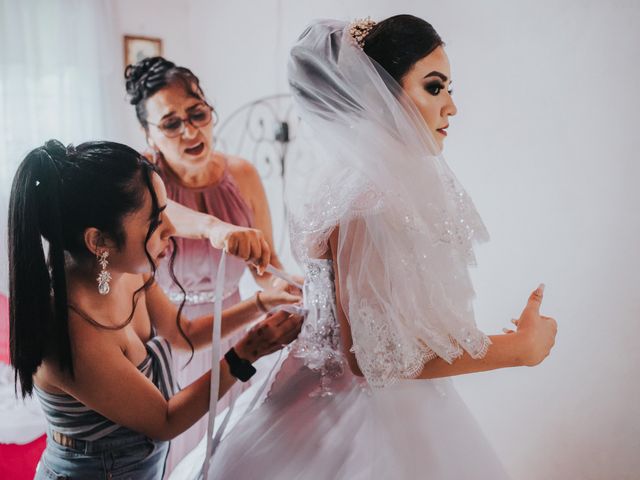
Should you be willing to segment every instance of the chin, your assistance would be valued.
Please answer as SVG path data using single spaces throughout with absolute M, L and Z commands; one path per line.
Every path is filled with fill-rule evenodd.
M 205 151 L 205 152 L 197 157 L 189 156 L 184 156 L 183 159 L 184 162 L 191 165 L 200 165 L 206 162 L 208 158 L 209 157 L 208 152 Z
M 209 159 L 211 152 L 211 146 L 205 143 L 203 150 L 198 156 L 190 155 L 183 152 L 180 157 L 181 161 L 186 164 L 197 165 L 205 163 Z

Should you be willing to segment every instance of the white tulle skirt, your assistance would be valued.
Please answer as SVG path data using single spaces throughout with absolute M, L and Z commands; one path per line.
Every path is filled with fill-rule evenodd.
M 264 401 L 251 412 L 243 416 L 242 411 L 255 393 L 257 385 L 245 393 L 235 407 L 230 426 L 215 454 L 208 475 L 209 479 L 246 480 L 259 478 L 291 480 L 382 479 L 410 479 L 451 480 L 463 479 L 496 480 L 508 478 L 500 462 L 450 380 L 407 380 L 385 389 L 371 391 L 363 380 L 347 372 L 330 383 L 331 395 L 320 396 L 320 375 L 306 368 L 300 359 L 290 356 L 284 361 Z M 173 471 L 172 479 L 196 478 L 204 459 L 204 441 Z M 221 412 L 217 425 L 226 412 Z

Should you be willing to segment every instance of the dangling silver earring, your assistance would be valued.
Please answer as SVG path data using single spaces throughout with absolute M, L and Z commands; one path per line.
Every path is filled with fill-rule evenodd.
M 105 250 L 97 254 L 97 260 L 101 267 L 101 270 L 97 278 L 98 286 L 98 290 L 101 295 L 106 295 L 110 292 L 110 287 L 109 283 L 112 278 L 110 272 L 106 269 L 109 263 L 107 259 L 109 255 L 109 251 Z

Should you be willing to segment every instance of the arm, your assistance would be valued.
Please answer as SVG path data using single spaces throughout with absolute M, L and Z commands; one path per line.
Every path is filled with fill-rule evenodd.
M 450 364 L 438 357 L 426 363 L 422 371 L 417 378 L 425 379 L 454 376 L 459 375 L 493 370 L 503 368 L 522 366 L 526 365 L 523 353 L 524 349 L 520 344 L 521 338 L 514 334 L 504 334 L 502 335 L 490 335 L 489 337 L 492 343 L 484 357 L 479 359 L 474 359 L 465 351 L 461 357 L 456 359 Z
M 543 285 L 531 294 L 519 320 L 516 321 L 517 331 L 511 333 L 490 336 L 492 343 L 484 357 L 479 359 L 474 359 L 466 352 L 450 364 L 439 358 L 434 359 L 426 364 L 418 377 L 424 379 L 450 376 L 487 371 L 502 368 L 521 366 L 535 366 L 542 362 L 549 354 L 554 344 L 557 331 L 557 324 L 554 319 L 540 315 L 539 311 L 543 295 Z
M 416 378 L 424 379 L 453 376 L 518 366 L 533 366 L 539 364 L 549 353 L 551 348 L 554 344 L 557 327 L 555 320 L 540 315 L 539 310 L 542 298 L 542 289 L 540 288 L 532 293 L 527 304 L 517 324 L 518 328 L 516 332 L 507 334 L 489 336 L 492 343 L 487 353 L 482 359 L 474 359 L 466 352 L 450 364 L 438 357 L 426 363 L 422 370 Z M 363 376 L 355 356 L 350 350 L 353 344 L 349 322 L 341 306 L 339 269 L 335 267 L 335 281 L 338 318 L 340 324 L 343 347 L 345 356 L 354 375 Z M 332 258 L 337 258 L 338 227 L 332 233 L 329 242 Z
M 176 236 L 193 239 L 208 239 L 214 248 L 227 250 L 231 254 L 257 265 L 257 269 L 262 273 L 263 269 L 270 264 L 272 247 L 268 244 L 259 230 L 240 227 L 224 222 L 213 216 L 193 210 L 169 199 L 167 205 L 167 215 L 176 228 Z M 146 150 L 141 153 L 150 163 L 156 164 L 156 159 L 152 151 Z
M 209 232 L 223 225 L 225 223 L 210 215 L 195 211 L 180 204 L 172 200 L 168 200 L 166 212 L 176 229 L 177 235 L 185 238 L 196 239 L 209 239 Z M 216 247 L 222 248 L 222 242 Z
M 154 283 L 145 293 L 145 299 L 150 318 L 157 329 L 159 334 L 168 340 L 175 349 L 190 350 L 188 343 L 180 333 L 176 322 L 177 314 L 177 308 L 167 297 L 158 284 Z M 221 337 L 226 337 L 265 313 L 259 307 L 255 295 L 250 298 L 222 311 Z M 180 323 L 182 329 L 193 345 L 195 349 L 201 348 L 211 343 L 213 314 L 199 317 L 190 321 L 181 316 Z M 261 292 L 260 299 L 268 310 L 278 305 L 296 303 L 300 301 L 300 297 L 292 295 L 285 291 Z
M 76 319 L 75 326 L 70 326 L 74 357 L 74 379 L 62 375 L 57 386 L 71 395 L 87 406 L 116 423 L 158 440 L 169 440 L 189 428 L 208 410 L 210 386 L 210 371 L 166 401 L 161 393 L 125 356 L 118 340 L 118 333 L 99 330 L 88 324 L 82 325 L 83 320 Z M 226 362 L 220 361 L 220 397 L 224 395 L 236 380 L 229 372 Z
M 349 322 L 342 307 L 342 302 L 340 294 L 341 290 L 340 285 L 341 281 L 339 275 L 339 269 L 337 263 L 337 246 L 338 242 L 339 228 L 336 226 L 329 239 L 329 243 L 331 256 L 334 262 L 334 278 L 336 301 L 336 308 L 340 330 L 341 341 L 343 353 L 351 371 L 354 375 L 362 377 L 363 374 L 357 362 L 355 355 L 352 351 L 353 343 Z
M 214 248 L 227 250 L 231 254 L 239 257 L 244 260 L 257 264 L 261 270 L 271 263 L 272 248 L 261 231 L 253 228 L 240 227 L 224 222 L 213 216 L 190 209 L 169 199 L 167 206 L 167 215 L 176 228 L 176 236 L 194 239 L 204 239 L 209 240 Z
M 74 360 L 74 378 L 58 373 L 54 386 L 68 393 L 88 407 L 116 423 L 158 440 L 170 440 L 186 430 L 207 412 L 209 404 L 211 372 L 207 373 L 166 401 L 160 392 L 125 356 L 118 337 L 122 331 L 108 332 L 101 330 L 76 317 L 75 322 L 70 322 L 70 330 Z M 296 338 L 302 323 L 302 318 L 281 311 L 268 317 L 249 332 L 234 347 L 239 356 L 252 362 L 281 348 Z M 228 365 L 225 360 L 220 360 L 220 383 L 219 398 L 223 396 L 236 381 L 229 371 Z

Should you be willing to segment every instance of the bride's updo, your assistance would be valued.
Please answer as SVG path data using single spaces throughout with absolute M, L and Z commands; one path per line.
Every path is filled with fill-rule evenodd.
M 424 20 L 414 16 L 405 14 L 390 17 L 374 25 L 363 40 L 363 51 L 381 66 L 399 83 L 403 77 L 413 66 L 416 62 L 428 55 L 438 47 L 445 44 L 432 25 Z

